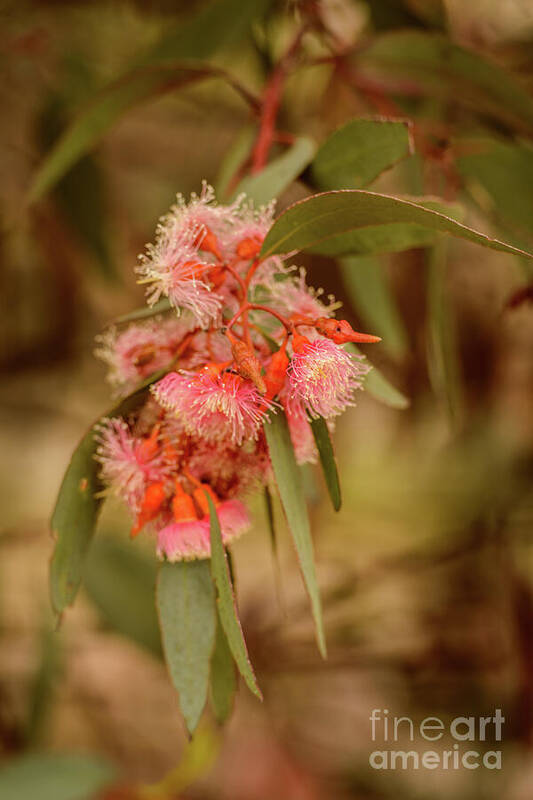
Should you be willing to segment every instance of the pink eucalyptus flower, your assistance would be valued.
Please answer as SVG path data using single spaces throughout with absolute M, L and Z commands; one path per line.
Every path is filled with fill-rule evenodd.
M 120 418 L 104 419 L 96 431 L 98 443 L 95 459 L 101 464 L 101 477 L 127 504 L 134 515 L 138 513 L 147 484 L 166 480 L 169 470 L 160 448 L 152 437 L 138 438 L 132 434 L 124 420 Z
M 165 366 L 170 362 L 177 347 L 187 333 L 194 329 L 196 324 L 192 315 L 187 314 L 179 319 L 172 318 L 131 325 L 122 331 L 112 328 L 97 338 L 99 346 L 94 353 L 109 365 L 108 380 L 116 389 L 125 392 L 131 391 L 141 380 Z
M 270 282 L 269 287 L 272 305 L 283 314 L 290 316 L 297 314 L 312 320 L 322 317 L 330 317 L 340 305 L 330 294 L 327 305 L 322 298 L 323 290 L 307 286 L 305 269 L 301 268 L 297 276 L 293 276 L 285 280 Z M 310 329 L 305 328 L 305 334 L 310 336 Z
M 210 541 L 210 523 L 208 515 L 201 519 L 179 522 L 171 522 L 158 532 L 157 539 L 157 555 L 161 558 L 166 558 L 173 562 L 177 561 L 209 558 L 211 554 Z M 223 543 L 228 545 L 235 540 L 250 527 L 250 520 L 246 507 L 238 500 L 229 500 L 218 504 L 217 509 Z
M 270 404 L 263 399 L 251 382 L 231 373 L 224 373 L 214 376 L 210 370 L 203 370 L 197 373 L 192 372 L 170 373 L 152 387 L 152 392 L 161 406 L 179 416 L 188 432 L 199 436 L 209 441 L 231 440 L 235 444 L 240 445 L 244 439 L 252 439 L 256 438 L 260 424 Z
M 352 397 L 355 390 L 362 388 L 362 378 L 369 372 L 369 367 L 361 362 L 363 357 L 359 356 L 351 356 L 328 339 L 316 339 L 313 343 L 300 336 L 302 340 L 294 353 L 288 370 L 290 398 L 301 402 L 313 417 L 322 416 L 326 418 L 340 414 L 353 403 Z
M 297 464 L 312 463 L 316 463 L 318 454 L 312 430 L 308 418 L 307 413 L 301 401 L 295 398 L 291 398 L 286 394 L 282 401 L 285 410 L 291 439 L 293 446 Z

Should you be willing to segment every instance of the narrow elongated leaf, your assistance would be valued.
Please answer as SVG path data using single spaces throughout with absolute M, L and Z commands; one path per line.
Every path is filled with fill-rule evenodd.
M 283 193 L 310 163 L 315 151 L 316 146 L 312 139 L 305 137 L 299 137 L 295 142 L 286 152 L 272 161 L 258 174 L 247 176 L 238 186 L 234 193 L 234 197 L 243 191 L 258 206 L 266 204 Z
M 172 307 L 168 299 L 169 298 L 163 298 L 151 306 L 145 306 L 123 315 L 115 319 L 115 324 L 121 324 L 140 320 L 152 317 L 169 311 Z
M 216 641 L 211 663 L 211 702 L 215 717 L 219 723 L 223 723 L 229 716 L 233 706 L 237 685 L 234 660 L 230 650 L 228 642 L 219 618 L 217 617 Z
M 316 577 L 312 539 L 300 472 L 297 465 L 291 441 L 287 420 L 282 410 L 274 415 L 270 415 L 269 421 L 264 423 L 264 428 L 275 477 L 283 506 L 296 549 L 306 588 L 310 598 L 319 649 L 323 657 L 326 657 L 326 648 L 319 591 Z
M 30 203 L 36 201 L 49 191 L 64 174 L 76 163 L 79 158 L 90 150 L 124 113 L 140 103 L 198 81 L 210 78 L 222 78 L 242 94 L 241 88 L 220 68 L 202 65 L 167 64 L 158 66 L 149 66 L 132 71 L 108 86 L 95 98 L 89 107 L 74 120 L 57 142 L 41 165 L 33 179 L 28 195 Z
M 464 153 L 456 159 L 457 167 L 472 195 L 489 214 L 494 213 L 499 220 L 508 224 L 517 232 L 531 238 L 533 234 L 533 200 L 531 189 L 533 182 L 533 149 L 526 143 L 511 143 L 485 137 L 462 139 L 457 142 L 458 151 Z M 487 203 L 480 198 L 479 186 L 486 195 Z
M 206 702 L 209 684 L 210 661 L 215 642 L 216 622 L 215 595 L 210 573 L 209 560 L 194 561 L 163 564 L 160 569 L 157 584 L 157 603 L 165 658 L 173 683 L 179 694 L 180 707 L 188 729 L 191 735 L 196 728 Z
M 220 526 L 214 504 L 210 496 L 206 493 L 210 511 L 211 573 L 217 589 L 217 605 L 221 623 L 228 642 L 229 647 L 241 674 L 249 688 L 261 700 L 262 694 L 258 686 L 252 666 L 250 662 L 247 649 L 239 619 L 226 555 L 222 541 Z
M 157 570 L 155 560 L 146 556 L 137 548 L 132 547 L 129 541 L 110 535 L 97 537 L 91 547 L 86 562 L 83 575 L 84 587 L 106 623 L 119 633 L 127 637 L 157 657 L 161 657 L 162 653 L 157 615 L 153 602 L 155 591 Z
M 359 68 L 370 67 L 388 75 L 395 81 L 398 77 L 411 79 L 416 92 L 424 91 L 432 95 L 437 94 L 491 115 L 508 124 L 530 131 L 533 127 L 533 99 L 526 89 L 507 71 L 477 53 L 455 44 L 445 35 L 406 30 L 375 37 L 358 57 Z
M 244 3 L 240 0 L 212 0 L 195 15 L 171 27 L 140 61 L 150 63 L 178 59 L 206 59 L 221 50 L 234 46 L 247 35 L 253 22 L 264 14 L 272 0 L 248 0 Z
M 257 125 L 249 124 L 241 128 L 235 139 L 225 154 L 222 160 L 217 178 L 214 185 L 217 197 L 221 201 L 232 196 L 232 184 L 240 170 L 246 162 L 251 150 L 257 134 Z
M 447 295 L 445 275 L 446 265 L 446 250 L 443 241 L 428 252 L 428 340 L 429 374 L 434 390 L 446 405 L 452 423 L 456 424 L 461 417 L 463 401 L 457 350 L 456 346 L 454 326 L 449 299 Z
M 394 358 L 402 358 L 407 352 L 407 333 L 385 274 L 383 266 L 375 256 L 359 256 L 357 257 L 345 257 L 339 261 L 343 282 L 348 292 L 351 302 L 365 326 L 364 328 L 383 339 L 382 345 Z
M 398 410 L 404 410 L 409 407 L 410 403 L 409 399 L 393 385 L 389 381 L 378 368 L 374 366 L 367 357 L 367 362 L 372 368 L 369 374 L 365 377 L 364 386 L 365 391 L 384 404 Z M 360 355 L 361 351 L 352 343 L 345 345 L 346 350 L 355 354 Z
M 409 125 L 409 121 L 356 119 L 348 122 L 332 134 L 320 147 L 311 165 L 311 176 L 314 184 L 322 190 L 366 187 L 385 170 L 413 152 Z
M 343 190 L 318 194 L 295 203 L 279 216 L 264 240 L 261 254 L 264 258 L 277 253 L 286 253 L 303 250 L 311 250 L 337 256 L 362 252 L 349 238 L 360 233 L 366 228 L 374 227 L 377 236 L 382 226 L 396 226 L 395 230 L 400 232 L 405 225 L 415 225 L 424 232 L 448 233 L 492 249 L 533 258 L 533 254 L 524 252 L 510 245 L 489 237 L 455 221 L 451 218 L 412 201 L 361 190 Z
M 52 533 L 56 539 L 56 543 L 50 567 L 50 582 L 52 605 L 55 612 L 59 614 L 73 602 L 81 581 L 84 560 L 93 535 L 102 501 L 97 495 L 104 488 L 98 476 L 98 466 L 94 458 L 96 447 L 93 428 L 81 440 L 74 453 L 63 480 L 51 521 Z
M 98 495 L 103 487 L 98 477 L 98 466 L 94 458 L 96 450 L 95 430 L 93 425 L 82 439 L 73 454 L 61 485 L 51 521 L 51 530 L 56 542 L 50 565 L 50 593 L 53 610 L 59 615 L 69 605 L 73 603 L 81 582 L 84 562 L 89 545 L 92 539 L 102 501 Z M 149 378 L 136 390 L 109 411 L 105 416 L 123 416 L 129 414 L 144 401 L 150 384 L 161 377 L 162 372 L 158 372 Z
M 75 800 L 87 800 L 102 791 L 114 781 L 116 773 L 114 767 L 108 762 L 96 757 L 68 754 L 41 754 L 35 753 L 18 757 L 0 769 L 0 797 L 4 800 Z
M 326 421 L 323 417 L 318 417 L 310 420 L 311 428 L 318 451 L 323 473 L 334 510 L 339 512 L 341 505 L 341 493 L 340 484 L 336 462 L 332 444 Z

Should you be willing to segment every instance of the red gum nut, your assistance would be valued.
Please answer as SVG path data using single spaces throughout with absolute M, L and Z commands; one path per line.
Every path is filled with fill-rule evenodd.
M 220 505 L 220 500 L 210 486 L 206 484 L 202 484 L 193 491 L 193 496 L 199 508 L 205 516 L 209 515 L 210 511 L 206 493 L 210 496 L 215 506 Z
M 132 539 L 137 535 L 146 524 L 157 516 L 165 499 L 165 491 L 163 482 L 158 482 L 148 486 L 142 499 L 141 508 L 134 526 L 132 527 L 130 535 Z
M 280 393 L 285 382 L 286 372 L 290 362 L 286 352 L 286 345 L 273 354 L 265 376 L 265 382 L 267 389 L 266 398 L 270 400 Z
M 249 237 L 242 240 L 239 243 L 236 248 L 236 252 L 239 257 L 244 260 L 250 260 L 256 258 L 260 251 L 262 245 L 262 241 L 256 238 Z
M 347 320 L 337 320 L 323 317 L 317 319 L 314 324 L 318 333 L 327 337 L 337 344 L 344 344 L 349 342 L 368 343 L 375 343 L 381 341 L 380 337 L 375 336 L 354 331 Z

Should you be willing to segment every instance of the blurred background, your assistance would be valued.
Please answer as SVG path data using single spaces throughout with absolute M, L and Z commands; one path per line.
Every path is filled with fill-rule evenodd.
M 500 798 L 522 800 L 533 796 L 533 491 L 533 273 L 525 260 L 451 240 L 390 255 L 361 257 L 356 270 L 323 258 L 300 256 L 310 283 L 336 295 L 354 326 L 384 337 L 368 355 L 410 402 L 405 409 L 386 407 L 367 394 L 339 420 L 335 441 L 344 497 L 343 510 L 333 516 L 318 468 L 305 471 L 330 656 L 324 663 L 316 650 L 308 606 L 279 505 L 274 509 L 280 536 L 278 563 L 271 556 L 262 496 L 254 502 L 255 526 L 234 549 L 241 618 L 265 700 L 261 706 L 241 685 L 232 719 L 222 731 L 206 716 L 194 746 L 188 745 L 173 689 L 162 661 L 153 597 L 156 565 L 151 541 L 128 542 L 128 522 L 118 504 L 106 503 L 77 602 L 56 631 L 48 600 L 47 573 L 52 546 L 48 522 L 68 456 L 87 427 L 111 405 L 102 365 L 93 358 L 94 338 L 112 319 L 144 303 L 132 267 L 177 192 L 199 191 L 203 177 L 225 194 L 247 171 L 257 125 L 257 103 L 270 73 L 305 22 L 311 20 L 284 86 L 277 127 L 288 135 L 308 135 L 318 142 L 352 117 L 403 116 L 412 119 L 415 153 L 381 176 L 371 189 L 393 194 L 435 195 L 460 204 L 465 223 L 526 249 L 533 250 L 533 111 L 519 99 L 533 92 L 533 0 L 323 0 L 317 3 L 118 1 L 77 2 L 2 2 L 0 33 L 2 54 L 0 342 L 0 757 L 0 798 L 57 800 L 185 797 L 200 800 L 342 800 L 350 798 Z M 503 770 L 372 770 L 370 714 L 374 708 L 414 719 L 503 714 Z M 44 190 L 27 199 L 35 175 L 63 131 L 110 83 L 182 58 L 224 67 L 251 95 L 250 99 L 217 78 L 175 87 L 167 81 L 125 106 L 117 119 Z M 278 210 L 315 190 L 306 171 L 279 198 Z M 399 748 L 428 749 L 420 738 Z M 472 749 L 494 749 L 488 740 Z

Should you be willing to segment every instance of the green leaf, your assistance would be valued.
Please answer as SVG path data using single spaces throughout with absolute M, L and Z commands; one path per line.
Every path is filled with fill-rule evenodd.
M 82 156 L 91 150 L 98 141 L 124 113 L 140 103 L 203 79 L 218 77 L 226 79 L 229 84 L 242 94 L 243 90 L 222 70 L 211 66 L 172 64 L 171 65 L 151 66 L 136 69 L 109 85 L 97 95 L 93 101 L 71 124 L 59 139 L 37 171 L 30 186 L 28 198 L 30 202 L 35 202 L 48 192 L 57 182 L 78 160 Z
M 313 157 L 316 147 L 314 141 L 307 137 L 299 137 L 286 152 L 269 163 L 260 173 L 248 176 L 242 180 L 234 192 L 233 197 L 243 192 L 258 206 L 264 205 L 283 193 L 308 165 Z
M 218 616 L 217 617 L 216 641 L 211 663 L 211 702 L 215 717 L 219 723 L 224 723 L 232 711 L 237 684 L 234 662 L 227 639 Z
M 323 417 L 318 417 L 310 420 L 310 424 L 318 451 L 321 465 L 328 490 L 334 510 L 339 511 L 341 507 L 341 490 L 336 462 L 330 435 L 326 421 Z
M 404 410 L 409 407 L 410 403 L 409 399 L 396 388 L 390 382 L 376 366 L 366 357 L 367 364 L 372 367 L 370 373 L 365 377 L 364 384 L 365 391 L 379 401 L 392 408 L 399 410 Z M 346 350 L 357 355 L 361 355 L 361 351 L 352 343 L 345 345 Z
M 98 476 L 98 466 L 94 458 L 96 447 L 93 428 L 81 440 L 73 455 L 62 482 L 51 523 L 52 533 L 56 541 L 50 568 L 50 585 L 53 610 L 58 614 L 73 602 L 81 581 L 83 565 L 87 550 L 93 535 L 102 501 L 97 495 L 104 488 Z
M 249 33 L 252 23 L 266 12 L 272 0 L 249 0 L 245 3 L 240 0 L 215 0 L 206 5 L 200 12 L 184 22 L 180 22 L 171 28 L 148 52 L 141 62 L 159 62 L 171 59 L 186 59 L 201 60 L 209 58 L 216 52 L 233 47 Z
M 4 800 L 65 800 L 90 800 L 115 780 L 115 768 L 105 760 L 96 757 L 67 754 L 38 754 L 34 753 L 18 757 L 0 769 L 0 797 Z
M 61 640 L 56 631 L 45 623 L 39 633 L 39 663 L 29 687 L 28 694 L 28 712 L 24 732 L 24 742 L 27 747 L 35 748 L 36 744 L 42 740 L 49 714 L 52 709 L 54 697 L 54 690 L 61 672 L 62 663 Z
M 97 495 L 102 491 L 103 487 L 98 475 L 99 468 L 94 458 L 96 448 L 94 424 L 82 439 L 72 456 L 61 485 L 51 521 L 52 534 L 56 541 L 50 565 L 50 590 L 52 606 L 56 614 L 60 615 L 67 606 L 73 603 L 81 582 L 84 562 L 89 545 L 92 539 L 102 501 Z M 111 409 L 105 416 L 124 416 L 135 410 L 146 398 L 149 385 L 160 377 L 165 371 L 161 371 L 149 377 L 140 387 Z
M 148 318 L 170 311 L 172 307 L 168 298 L 163 298 L 151 306 L 145 306 L 123 315 L 114 320 L 115 324 L 121 324 L 140 320 Z
M 407 334 L 385 274 L 383 266 L 377 258 L 372 256 L 356 256 L 342 258 L 339 263 L 343 281 L 351 301 L 366 329 L 382 338 L 382 345 L 392 357 L 400 359 L 406 355 L 408 345 Z
M 365 252 L 357 239 L 372 229 L 371 234 L 379 239 L 384 227 L 386 235 L 378 250 L 397 249 L 394 245 L 394 238 L 401 234 L 406 226 L 413 225 L 425 236 L 429 232 L 447 233 L 479 244 L 492 249 L 533 258 L 533 254 L 525 252 L 476 231 L 444 215 L 412 201 L 361 190 L 343 190 L 318 194 L 295 203 L 279 216 L 265 238 L 261 253 L 263 258 L 279 253 L 307 250 L 334 255 L 344 255 Z
M 410 123 L 405 120 L 376 120 L 356 119 L 350 121 L 334 132 L 320 147 L 311 165 L 311 175 L 313 183 L 320 189 L 362 188 L 370 183 L 384 171 L 412 153 L 413 148 L 410 131 Z
M 206 493 L 210 511 L 211 570 L 213 579 L 217 589 L 217 603 L 220 620 L 232 654 L 241 674 L 249 688 L 262 701 L 262 694 L 257 684 L 256 678 L 249 658 L 238 614 L 225 551 L 222 541 L 222 537 L 216 509 L 210 496 Z
M 106 623 L 119 633 L 129 638 L 157 657 L 161 657 L 162 653 L 157 615 L 154 606 L 154 599 L 156 583 L 156 561 L 144 555 L 128 541 L 112 536 L 105 536 L 96 538 L 91 548 L 86 561 L 83 577 L 84 587 Z
M 499 219 L 512 227 L 516 232 L 531 238 L 533 234 L 533 198 L 531 192 L 533 181 L 533 150 L 530 145 L 523 143 L 510 143 L 484 137 L 459 139 L 456 145 L 457 151 L 464 154 L 455 159 L 457 166 L 471 194 L 485 212 L 496 215 Z
M 208 560 L 188 561 L 161 565 L 157 582 L 157 603 L 165 658 L 173 683 L 179 694 L 180 705 L 188 730 L 192 734 L 196 728 L 206 702 L 208 692 L 210 663 L 215 641 L 216 625 L 216 614 L 213 588 Z
M 300 473 L 293 450 L 287 421 L 284 412 L 280 410 L 276 415 L 270 415 L 269 420 L 264 424 L 264 428 L 275 477 L 282 503 L 297 552 L 306 588 L 310 598 L 319 649 L 323 657 L 327 657 L 320 599 L 314 563 L 313 545 Z
M 232 196 L 232 182 L 235 178 L 247 160 L 257 134 L 257 125 L 253 124 L 249 124 L 242 127 L 223 157 L 217 177 L 214 185 L 217 197 L 221 201 Z
M 381 74 L 390 75 L 397 82 L 398 77 L 412 79 L 417 91 L 423 90 L 432 96 L 437 95 L 469 107 L 483 113 L 488 113 L 507 124 L 529 131 L 533 129 L 533 99 L 529 93 L 509 72 L 478 54 L 454 43 L 444 35 L 411 31 L 401 31 L 376 37 L 358 54 L 358 68 L 363 69 L 371 68 Z
M 446 283 L 446 250 L 443 242 L 428 252 L 428 363 L 430 379 L 436 393 L 446 404 L 452 424 L 456 425 L 462 416 L 463 396 L 454 325 Z

